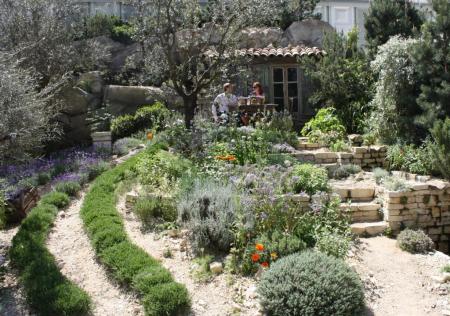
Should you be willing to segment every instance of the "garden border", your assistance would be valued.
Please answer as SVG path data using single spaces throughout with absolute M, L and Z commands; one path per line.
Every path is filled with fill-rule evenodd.
M 102 263 L 119 283 L 130 288 L 140 295 L 147 315 L 176 315 L 187 308 L 190 304 L 190 298 L 185 286 L 175 282 L 171 274 L 155 259 L 150 256 L 142 249 L 131 242 L 126 233 L 122 217 L 116 208 L 116 190 L 121 182 L 126 178 L 126 173 L 132 169 L 142 155 L 149 152 L 144 151 L 112 169 L 104 173 L 95 180 L 85 198 L 80 214 L 89 237 L 98 257 Z
M 27 300 L 37 313 L 43 315 L 85 315 L 89 313 L 91 308 L 91 300 L 87 293 L 64 276 L 60 271 L 53 256 L 46 247 L 45 243 L 49 232 L 59 210 L 67 206 L 70 200 L 67 194 L 54 191 L 43 196 L 38 205 L 32 209 L 28 216 L 22 223 L 17 233 L 13 238 L 10 253 L 11 262 L 20 272 L 21 281 L 25 289 Z

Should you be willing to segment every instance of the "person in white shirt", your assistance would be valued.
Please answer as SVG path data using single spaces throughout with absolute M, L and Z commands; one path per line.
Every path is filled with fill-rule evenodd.
M 236 108 L 238 104 L 238 99 L 233 93 L 233 85 L 229 83 L 225 83 L 223 87 L 224 92 L 218 95 L 215 99 L 212 106 L 212 111 L 213 117 L 215 122 L 219 122 L 219 119 L 222 115 L 228 117 L 229 111 L 230 113 L 230 108 Z

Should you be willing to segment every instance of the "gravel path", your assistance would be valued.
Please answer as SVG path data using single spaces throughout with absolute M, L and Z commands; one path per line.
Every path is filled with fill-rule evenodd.
M 349 258 L 348 262 L 357 270 L 365 284 L 366 290 L 366 295 L 369 307 L 366 315 L 385 316 L 429 316 L 450 315 L 449 294 L 449 285 L 436 282 L 432 276 L 440 276 L 440 269 L 446 264 L 450 263 L 450 258 L 439 252 L 428 255 L 412 255 L 397 248 L 395 240 L 384 237 L 375 238 L 361 239 L 361 244 L 353 257 Z
M 133 242 L 142 248 L 155 258 L 161 261 L 164 266 L 171 272 L 177 282 L 184 284 L 187 288 L 191 296 L 192 302 L 192 306 L 191 315 L 219 316 L 230 315 L 261 315 L 256 301 L 255 284 L 254 280 L 246 278 L 240 278 L 230 284 L 231 276 L 226 274 L 221 274 L 214 277 L 212 281 L 205 283 L 198 282 L 192 277 L 190 272 L 193 264 L 190 258 L 188 258 L 185 251 L 179 251 L 182 246 L 182 239 L 178 239 L 166 237 L 159 238 L 155 233 L 143 233 L 141 229 L 142 225 L 135 215 L 126 208 L 125 203 L 125 197 L 120 197 L 118 204 L 118 210 L 122 215 L 125 221 L 125 226 L 128 234 Z M 171 249 L 172 253 L 172 258 L 163 258 L 163 251 L 167 248 Z
M 12 240 L 18 230 L 19 226 L 0 231 L 0 315 L 11 316 L 29 316 L 33 315 L 26 303 L 25 297 L 22 288 L 19 283 L 17 277 L 17 272 L 12 269 L 7 255 L 10 248 Z
M 79 214 L 84 198 L 84 193 L 80 198 L 74 201 L 68 209 L 60 213 L 57 218 L 47 241 L 47 247 L 54 256 L 63 274 L 82 288 L 89 294 L 93 301 L 93 314 L 101 316 L 144 315 L 143 310 L 137 299 L 115 284 L 108 276 L 102 265 L 97 262 L 94 251 L 86 234 L 83 228 L 83 224 Z

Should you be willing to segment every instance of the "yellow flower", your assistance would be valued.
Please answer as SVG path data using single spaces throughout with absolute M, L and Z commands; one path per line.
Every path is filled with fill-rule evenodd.
M 272 260 L 276 260 L 278 258 L 277 253 L 273 252 L 269 255 L 271 255 Z

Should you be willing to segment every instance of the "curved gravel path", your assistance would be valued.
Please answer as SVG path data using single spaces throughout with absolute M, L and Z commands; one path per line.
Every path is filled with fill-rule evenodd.
M 134 315 L 144 315 L 143 309 L 136 298 L 132 296 L 117 285 L 110 279 L 101 264 L 97 262 L 94 251 L 91 246 L 89 239 L 84 230 L 82 221 L 79 214 L 84 198 L 84 192 L 81 197 L 72 203 L 69 208 L 58 215 L 47 241 L 47 246 L 49 250 L 55 257 L 61 272 L 68 278 L 77 284 L 89 294 L 93 302 L 93 314 L 101 316 Z
M 142 225 L 138 218 L 133 213 L 129 211 L 125 205 L 125 197 L 121 196 L 118 202 L 117 209 L 123 215 L 126 230 L 132 241 L 162 263 L 172 274 L 177 282 L 184 284 L 187 288 L 191 296 L 192 304 L 191 315 L 219 316 L 232 315 L 243 315 L 254 316 L 261 315 L 256 299 L 256 293 L 248 289 L 254 288 L 254 280 L 246 278 L 240 278 L 233 284 L 229 284 L 229 275 L 223 274 L 214 277 L 213 280 L 207 283 L 201 283 L 192 278 L 191 273 L 192 261 L 187 257 L 186 252 L 180 250 L 182 247 L 181 239 L 175 239 L 167 237 L 160 238 L 154 233 L 142 232 Z M 172 258 L 164 258 L 163 253 L 165 248 L 170 248 L 172 253 Z

